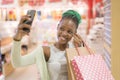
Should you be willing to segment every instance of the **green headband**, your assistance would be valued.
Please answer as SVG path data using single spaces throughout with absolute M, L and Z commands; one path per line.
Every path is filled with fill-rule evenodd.
M 69 10 L 65 12 L 62 14 L 62 17 L 71 16 L 75 17 L 76 19 L 77 17 L 78 23 L 78 24 L 81 23 L 81 17 L 79 13 L 73 10 Z

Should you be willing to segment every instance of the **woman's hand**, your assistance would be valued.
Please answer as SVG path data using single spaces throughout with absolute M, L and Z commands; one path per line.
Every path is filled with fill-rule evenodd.
M 77 34 L 74 34 L 73 37 L 73 43 L 75 47 L 80 47 L 82 45 L 80 44 L 84 44 L 83 43 L 81 36 Z
M 18 26 L 17 31 L 14 37 L 14 40 L 19 41 L 21 40 L 23 36 L 28 35 L 29 35 L 29 32 L 24 31 L 23 28 L 31 29 L 30 28 L 32 27 L 29 25 L 24 23 L 25 20 L 29 20 L 30 18 L 31 17 L 26 15 L 22 17 Z

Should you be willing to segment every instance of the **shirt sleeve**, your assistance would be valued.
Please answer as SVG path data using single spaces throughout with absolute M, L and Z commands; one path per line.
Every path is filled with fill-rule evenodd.
M 35 62 L 35 55 L 38 53 L 39 49 L 40 48 L 37 48 L 33 51 L 32 52 L 27 54 L 23 56 L 21 54 L 21 41 L 13 41 L 13 45 L 11 51 L 11 61 L 13 66 L 15 67 L 19 67 L 28 65 L 36 63 Z

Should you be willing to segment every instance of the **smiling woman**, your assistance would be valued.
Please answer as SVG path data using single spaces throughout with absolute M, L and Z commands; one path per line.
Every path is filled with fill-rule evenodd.
M 42 80 L 68 80 L 67 62 L 66 61 L 65 52 L 66 48 L 74 47 L 75 44 L 80 45 L 82 42 L 81 37 L 77 34 L 77 29 L 81 21 L 81 17 L 80 17 L 79 13 L 73 10 L 69 10 L 65 12 L 64 12 L 60 21 L 57 27 L 57 36 L 58 40 L 56 42 L 49 46 L 39 46 L 32 52 L 26 55 L 22 56 L 20 55 L 21 43 L 21 39 L 22 39 L 24 35 L 28 35 L 30 33 L 23 31 L 23 29 L 24 27 L 30 29 L 30 25 L 24 24 L 23 25 L 22 21 L 29 18 L 26 14 L 23 18 L 22 16 L 20 23 L 22 23 L 18 25 L 18 29 L 16 35 L 12 38 L 14 39 L 14 43 L 12 49 L 12 56 L 11 54 L 12 59 L 12 63 L 14 66 L 15 67 L 25 66 L 28 65 L 35 64 L 39 67 L 38 68 L 40 74 L 39 75 L 41 79 Z M 73 41 L 72 45 L 68 43 L 70 42 L 73 37 Z

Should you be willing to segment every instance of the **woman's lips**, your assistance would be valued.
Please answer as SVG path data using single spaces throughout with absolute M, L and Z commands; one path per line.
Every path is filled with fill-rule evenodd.
M 67 40 L 63 37 L 59 37 L 60 40 L 64 41 Z

